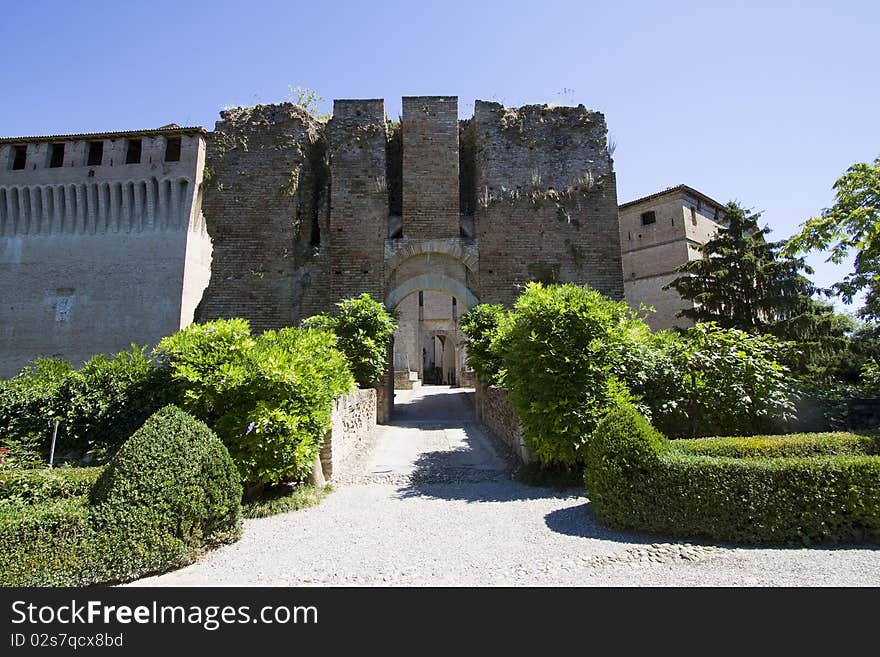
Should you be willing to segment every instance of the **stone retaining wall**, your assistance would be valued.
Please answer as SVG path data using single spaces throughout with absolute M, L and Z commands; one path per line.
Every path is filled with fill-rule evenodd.
M 358 389 L 354 392 L 335 399 L 331 420 L 331 430 L 326 437 L 320 455 L 320 459 L 324 478 L 329 481 L 340 468 L 372 434 L 376 429 L 377 405 L 376 389 Z
M 475 397 L 475 408 L 478 419 L 495 435 L 506 443 L 521 462 L 525 465 L 531 461 L 529 450 L 525 443 L 523 429 L 514 411 L 510 406 L 505 389 L 497 386 L 488 386 L 477 379 Z

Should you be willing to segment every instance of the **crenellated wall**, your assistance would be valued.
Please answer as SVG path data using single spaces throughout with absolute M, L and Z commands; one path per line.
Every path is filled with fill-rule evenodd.
M 206 143 L 200 129 L 169 129 L 142 132 L 4 140 L 0 144 L 0 376 L 11 376 L 33 358 L 44 356 L 62 357 L 78 364 L 98 353 L 110 353 L 127 349 L 132 342 L 150 345 L 192 321 L 194 309 L 207 282 L 211 261 L 211 245 L 200 214 L 198 189 L 202 179 Z M 142 146 L 139 161 L 125 164 L 127 144 L 134 139 Z M 167 140 L 180 139 L 180 151 L 173 161 L 166 161 Z M 100 163 L 88 164 L 89 144 L 101 144 Z M 15 148 L 27 149 L 24 168 L 13 168 Z M 63 143 L 64 155 L 52 167 L 51 149 Z

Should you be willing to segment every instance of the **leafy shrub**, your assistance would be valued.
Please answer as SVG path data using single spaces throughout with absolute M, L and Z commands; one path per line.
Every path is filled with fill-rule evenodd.
M 0 383 L 0 441 L 7 447 L 22 446 L 36 453 L 46 454 L 49 449 L 54 421 L 59 421 L 56 452 L 78 452 L 95 451 L 100 460 L 104 460 L 155 411 L 176 399 L 178 393 L 173 385 L 168 371 L 157 366 L 146 353 L 145 348 L 133 344 L 130 351 L 121 352 L 110 358 L 100 354 L 91 358 L 77 371 L 66 362 L 54 359 L 40 359 L 13 378 Z
M 497 338 L 499 326 L 506 313 L 502 305 L 481 304 L 476 306 L 461 316 L 459 326 L 466 337 L 467 362 L 482 382 L 489 384 L 497 383 L 502 367 L 502 362 L 497 346 L 493 348 L 493 341 Z
M 632 340 L 627 347 L 630 351 L 627 368 L 622 377 L 637 400 L 639 407 L 664 434 L 673 437 L 725 434 L 747 435 L 781 428 L 794 414 L 794 392 L 788 370 L 782 363 L 791 346 L 768 335 L 756 336 L 734 329 L 723 329 L 712 323 L 702 323 L 691 328 L 683 335 L 660 332 Z
M 601 522 L 616 528 L 687 537 L 700 536 L 719 540 L 749 543 L 834 542 L 880 541 L 880 456 L 828 455 L 811 457 L 735 458 L 699 456 L 675 448 L 632 407 L 622 407 L 607 414 L 588 444 L 584 482 L 594 513 Z
M 363 294 L 358 297 L 344 300 L 337 304 L 338 310 L 334 315 L 324 314 L 307 318 L 302 324 L 307 327 L 332 331 L 338 338 L 337 346 L 344 355 L 357 384 L 362 387 L 371 387 L 380 383 L 386 368 L 389 345 L 397 326 L 394 316 L 368 294 Z
M 569 284 L 546 286 L 531 282 L 517 301 L 511 318 L 503 323 L 495 340 L 504 368 L 502 383 L 507 387 L 510 400 L 523 426 L 526 441 L 536 458 L 544 464 L 573 465 L 583 461 L 582 445 L 611 406 L 630 397 L 625 387 L 615 375 L 624 369 L 623 358 L 637 324 L 642 324 L 623 302 L 614 302 L 588 287 Z
M 11 499 L 31 503 L 39 503 L 57 499 L 61 499 L 87 495 L 102 471 L 101 467 L 33 469 L 21 470 L 0 470 L 0 502 Z
M 741 437 L 717 437 L 679 440 L 672 443 L 674 449 L 687 454 L 718 457 L 747 458 L 797 457 L 804 456 L 837 455 L 880 455 L 880 434 L 871 435 L 842 432 L 834 433 L 805 433 L 781 435 Z
M 36 453 L 47 445 L 51 438 L 51 428 L 55 419 L 64 417 L 67 406 L 67 384 L 73 373 L 73 367 L 65 361 L 57 359 L 37 359 L 13 378 L 0 381 L 0 444 L 8 449 L 25 453 L 29 451 Z
M 223 445 L 205 425 L 170 405 L 151 416 L 145 424 L 125 443 L 97 479 L 88 496 L 65 497 L 48 500 L 35 496 L 0 508 L 0 584 L 23 586 L 48 585 L 78 585 L 126 580 L 189 563 L 207 545 L 238 539 L 241 527 L 241 487 L 236 469 Z M 92 477 L 92 472 L 80 475 L 83 480 Z
M 240 531 L 242 490 L 238 473 L 226 449 L 207 426 L 174 406 L 168 406 L 154 414 L 121 448 L 103 471 L 91 491 L 90 500 L 96 508 L 96 514 L 114 523 L 128 523 L 127 516 L 132 509 L 141 514 L 149 510 L 155 527 L 194 547 L 237 538 Z
M 768 335 L 753 336 L 736 329 L 723 329 L 712 323 L 703 323 L 690 328 L 686 335 L 690 383 L 688 387 L 690 419 L 703 435 L 722 434 L 746 435 L 764 432 L 790 417 L 794 408 L 790 383 L 786 368 L 780 363 L 790 345 Z
M 174 378 L 184 384 L 183 407 L 214 429 L 229 451 L 244 481 L 254 484 L 275 484 L 287 481 L 299 481 L 307 478 L 329 427 L 333 398 L 352 389 L 354 382 L 342 354 L 335 348 L 336 336 L 324 330 L 287 328 L 279 331 L 268 331 L 254 339 L 245 320 L 233 319 L 192 325 L 160 342 L 159 351 L 168 361 Z

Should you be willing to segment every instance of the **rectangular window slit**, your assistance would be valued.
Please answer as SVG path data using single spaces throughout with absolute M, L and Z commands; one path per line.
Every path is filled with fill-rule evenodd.
M 27 152 L 27 146 L 15 146 L 13 149 L 13 155 L 12 170 L 22 170 L 26 168 Z
M 181 137 L 170 137 L 166 139 L 165 160 L 167 162 L 176 162 L 180 160 L 181 148 Z
M 103 154 L 103 149 L 104 145 L 103 141 L 97 141 L 95 142 L 89 142 L 89 146 L 87 164 L 89 166 L 99 166 L 102 164 Z
M 133 140 L 128 140 L 126 156 L 126 164 L 139 164 L 141 160 L 142 141 L 139 139 L 131 139 Z
M 65 143 L 54 143 L 50 145 L 50 155 L 49 168 L 58 168 L 63 166 L 65 149 Z

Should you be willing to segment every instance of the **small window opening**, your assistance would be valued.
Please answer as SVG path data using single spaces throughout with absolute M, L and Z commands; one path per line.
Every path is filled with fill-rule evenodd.
M 418 303 L 419 307 L 423 307 L 424 306 L 424 302 L 423 291 L 419 291 L 418 296 Z
M 12 170 L 22 170 L 26 168 L 27 152 L 27 146 L 15 146 L 13 149 L 13 153 Z
M 690 209 L 692 225 L 696 226 L 697 224 L 697 220 L 696 211 L 694 207 L 691 207 Z
M 641 213 L 641 225 L 648 225 L 656 223 L 656 215 L 655 211 L 649 211 Z
M 141 161 L 142 141 L 139 139 L 135 139 L 131 140 L 128 140 L 126 158 L 126 164 L 139 164 Z
M 65 145 L 64 143 L 55 143 L 50 145 L 50 155 L 49 168 L 58 168 L 63 166 L 64 159 Z
M 170 137 L 166 139 L 165 160 L 167 162 L 176 162 L 180 160 L 181 150 L 181 137 Z
M 103 141 L 97 141 L 95 142 L 90 142 L 89 146 L 87 164 L 89 166 L 99 166 L 102 164 L 103 156 L 103 149 L 104 145 Z

